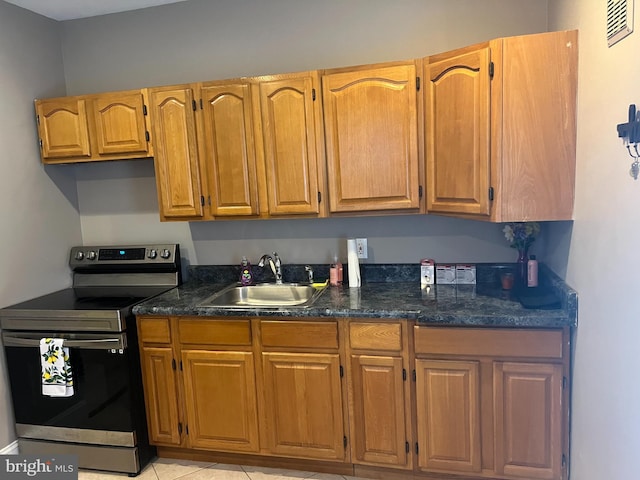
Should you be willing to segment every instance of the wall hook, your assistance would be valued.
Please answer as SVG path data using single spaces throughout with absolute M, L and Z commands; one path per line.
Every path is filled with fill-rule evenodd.
M 640 143 L 640 112 L 636 112 L 636 104 L 629 104 L 628 121 L 629 122 L 617 125 L 618 136 L 622 138 L 630 156 L 633 160 L 629 173 L 636 181 L 640 173 L 640 153 L 638 149 L 638 143 Z

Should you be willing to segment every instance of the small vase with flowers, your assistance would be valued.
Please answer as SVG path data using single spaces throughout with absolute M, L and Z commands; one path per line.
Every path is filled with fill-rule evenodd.
M 518 255 L 516 262 L 515 280 L 519 286 L 526 285 L 527 281 L 527 272 L 528 252 L 530 247 L 534 242 L 540 231 L 540 225 L 536 222 L 513 222 L 505 225 L 503 231 L 505 237 L 510 243 L 511 248 L 517 249 Z

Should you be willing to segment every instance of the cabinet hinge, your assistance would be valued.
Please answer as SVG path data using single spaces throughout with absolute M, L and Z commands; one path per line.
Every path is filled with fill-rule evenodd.
M 176 370 L 176 363 L 175 359 L 172 359 L 172 369 L 175 370 Z
M 316 90 L 314 87 L 312 90 L 312 101 L 316 101 Z
M 419 198 L 422 198 L 423 196 L 423 189 L 422 185 L 419 185 L 418 194 L 419 192 Z
M 410 451 L 410 445 L 408 441 L 405 442 L 405 447 L 406 453 L 409 453 Z
M 197 109 L 197 104 L 195 100 L 196 99 L 192 100 L 192 107 L 193 111 L 196 111 Z
M 42 139 L 39 139 L 39 145 L 42 150 L 43 147 L 43 143 Z
M 494 199 L 494 189 L 493 187 L 489 187 L 488 195 L 489 201 L 493 201 Z
M 204 206 L 205 206 L 205 200 L 204 196 L 201 196 L 201 205 Z
M 318 203 L 321 203 L 321 199 L 322 195 L 321 197 L 321 192 L 318 192 Z
M 188 423 L 187 425 L 186 423 L 185 428 L 186 434 L 189 435 Z
M 566 466 L 566 457 L 564 453 L 562 456 L 561 462 L 563 468 L 564 467 Z
M 416 77 L 416 90 L 419 91 L 420 91 L 421 86 L 421 82 L 420 77 Z
M 347 446 L 347 438 L 345 435 L 343 438 L 343 444 L 346 449 Z
M 494 69 L 495 71 L 494 62 L 491 61 L 489 64 L 489 75 L 490 79 L 493 79 L 494 75 Z
M 402 374 L 403 378 L 403 381 L 406 381 L 407 379 L 407 374 L 406 369 L 403 368 Z
M 39 115 L 36 116 L 37 124 L 40 125 L 40 119 Z
M 183 363 L 181 359 L 180 364 L 180 371 L 183 371 Z
M 344 376 L 344 370 L 342 365 L 340 365 L 339 369 L 340 373 L 340 377 L 343 378 Z
M 203 110 L 204 109 L 203 104 L 203 102 L 202 97 L 199 101 L 201 110 Z
M 150 135 L 148 131 L 145 131 L 145 138 L 148 143 L 150 140 Z
M 419 446 L 417 441 L 415 444 L 415 452 L 417 456 L 419 453 Z
M 417 379 L 417 377 L 416 370 L 414 369 L 412 372 L 412 379 L 415 383 Z
M 146 116 L 147 116 L 148 113 L 147 106 L 143 104 L 143 115 Z
M 183 430 L 182 424 L 180 423 L 178 423 L 178 431 L 179 435 L 181 435 Z
M 567 384 L 567 377 L 565 376 L 563 376 L 562 381 L 562 389 L 564 390 L 566 388 Z

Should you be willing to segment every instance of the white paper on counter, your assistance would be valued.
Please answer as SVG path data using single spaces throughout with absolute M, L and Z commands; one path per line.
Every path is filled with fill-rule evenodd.
M 359 264 L 359 260 L 357 254 L 357 248 L 355 239 L 348 239 L 347 242 L 348 275 L 349 277 L 349 287 L 361 287 L 361 281 Z

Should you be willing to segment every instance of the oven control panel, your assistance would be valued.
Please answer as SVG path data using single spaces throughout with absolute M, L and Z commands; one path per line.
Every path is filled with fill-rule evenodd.
M 89 267 L 93 265 L 141 265 L 145 264 L 149 265 L 153 264 L 160 265 L 173 265 L 180 261 L 179 244 L 148 244 L 150 245 L 100 246 L 76 246 L 71 249 L 69 264 L 72 269 Z

